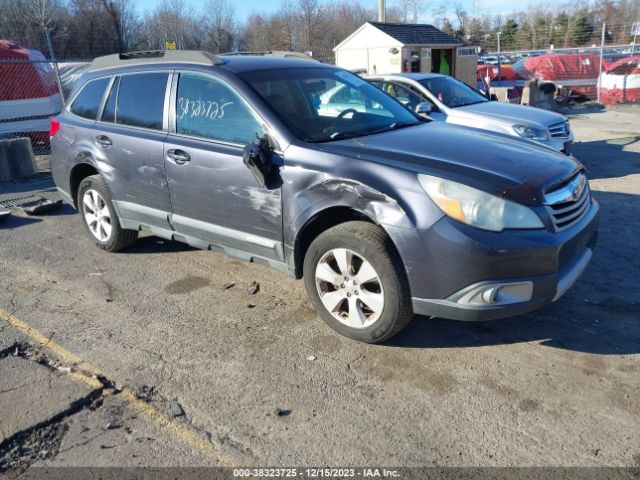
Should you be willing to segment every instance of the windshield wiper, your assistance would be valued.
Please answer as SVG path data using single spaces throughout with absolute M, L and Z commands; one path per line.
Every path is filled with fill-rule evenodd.
M 364 136 L 371 134 L 371 132 L 367 131 L 338 131 L 329 135 L 321 137 L 313 137 L 305 138 L 305 141 L 311 143 L 318 143 L 334 141 L 353 138 Z
M 377 129 L 365 131 L 337 131 L 328 136 L 320 137 L 310 137 L 305 139 L 306 142 L 313 143 L 318 143 L 334 141 L 366 136 L 367 136 L 408 127 L 419 125 L 422 123 L 420 122 L 393 122 L 393 123 Z
M 457 108 L 472 105 L 483 103 L 487 102 L 487 100 L 480 100 L 478 101 L 463 103 L 449 108 Z
M 391 124 L 372 131 L 370 134 L 376 134 L 396 130 L 413 126 L 421 125 L 421 122 L 395 122 Z

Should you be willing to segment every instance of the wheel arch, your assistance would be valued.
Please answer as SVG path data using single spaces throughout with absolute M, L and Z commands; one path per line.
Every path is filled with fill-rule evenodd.
M 340 224 L 352 221 L 362 221 L 376 225 L 382 228 L 389 238 L 395 250 L 399 253 L 392 237 L 387 230 L 384 225 L 380 223 L 368 213 L 350 206 L 340 205 L 328 207 L 319 211 L 314 215 L 300 228 L 296 237 L 293 252 L 293 266 L 295 278 L 300 279 L 303 275 L 303 270 L 304 260 L 309 247 L 315 238 L 325 231 Z
M 89 176 L 100 174 L 99 170 L 85 159 L 84 158 L 81 162 L 76 164 L 70 171 L 69 183 L 70 195 L 76 208 L 77 208 L 77 196 L 80 183 Z

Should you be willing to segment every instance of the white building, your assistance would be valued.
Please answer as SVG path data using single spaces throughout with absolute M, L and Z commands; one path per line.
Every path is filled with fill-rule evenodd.
M 423 24 L 399 24 L 376 22 L 367 22 L 334 48 L 336 65 L 349 70 L 377 74 L 409 72 L 440 73 L 451 75 L 473 86 L 476 84 L 477 52 L 476 47 L 464 47 L 462 42 L 431 25 Z

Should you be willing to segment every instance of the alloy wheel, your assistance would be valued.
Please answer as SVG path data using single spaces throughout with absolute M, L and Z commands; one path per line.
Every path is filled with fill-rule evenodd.
M 107 242 L 111 236 L 112 230 L 112 220 L 109 210 L 105 201 L 99 192 L 93 189 L 89 189 L 84 192 L 82 202 L 83 214 L 86 223 L 94 237 L 101 242 Z
M 381 280 L 373 265 L 361 255 L 351 250 L 343 248 L 337 248 L 329 251 L 322 256 L 316 267 L 315 276 L 317 291 L 321 301 L 329 313 L 339 321 L 349 327 L 361 329 L 369 327 L 377 321 L 382 313 L 384 305 L 384 293 Z

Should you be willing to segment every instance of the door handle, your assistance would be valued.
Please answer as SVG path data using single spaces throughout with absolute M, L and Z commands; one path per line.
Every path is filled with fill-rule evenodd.
M 110 138 L 104 135 L 99 135 L 96 137 L 96 141 L 101 147 L 106 148 L 112 146 L 112 142 Z
M 167 151 L 167 157 L 172 160 L 178 165 L 183 165 L 190 161 L 190 155 L 186 152 L 182 150 L 178 149 L 172 149 Z

